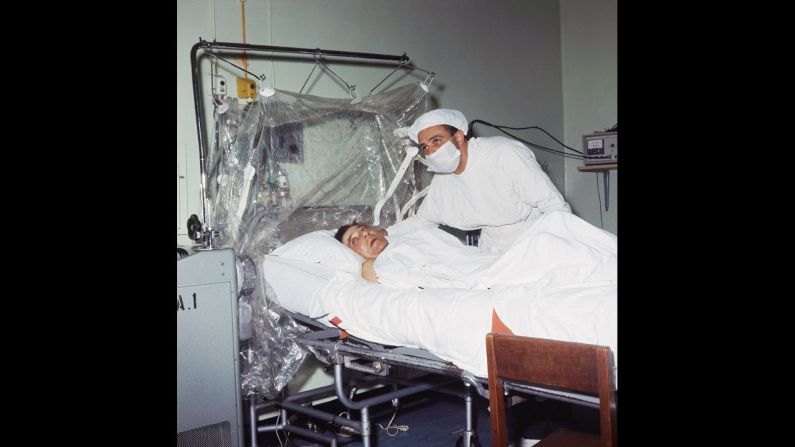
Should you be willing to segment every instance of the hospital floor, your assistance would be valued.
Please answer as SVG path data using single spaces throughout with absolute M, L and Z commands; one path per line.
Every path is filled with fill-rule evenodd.
M 377 424 L 386 427 L 395 412 L 389 403 L 371 408 L 371 414 L 374 437 L 373 447 L 406 447 L 410 446 L 455 447 L 464 430 L 465 424 L 464 399 L 433 392 L 426 392 L 403 399 L 392 425 L 407 426 L 405 431 L 390 430 L 391 436 Z M 538 439 L 561 426 L 598 433 L 598 411 L 549 400 L 536 400 L 532 397 L 513 408 L 511 416 L 517 422 L 511 431 L 521 430 L 525 438 Z M 492 447 L 487 400 L 477 395 L 473 399 L 475 413 L 474 424 L 481 447 Z M 280 440 L 272 433 L 258 435 L 258 447 L 286 447 L 325 446 L 291 435 L 286 438 L 284 433 L 280 433 Z M 338 437 L 340 445 L 362 447 L 361 439 L 355 436 L 351 438 Z M 346 410 L 334 401 L 317 407 L 338 414 Z M 325 427 L 317 427 L 317 431 L 324 432 Z M 352 417 L 358 418 L 358 412 L 353 411 Z M 518 438 L 518 433 L 513 433 L 512 438 Z M 274 421 L 260 422 L 266 424 Z

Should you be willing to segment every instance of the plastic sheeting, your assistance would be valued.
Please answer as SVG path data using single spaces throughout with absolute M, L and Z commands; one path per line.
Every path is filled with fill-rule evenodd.
M 215 114 L 215 132 L 207 159 L 207 189 L 210 206 L 208 226 L 219 231 L 218 246 L 233 248 L 242 262 L 238 262 L 240 288 L 239 301 L 242 315 L 251 315 L 250 325 L 241 321 L 241 338 L 251 337 L 241 343 L 242 367 L 241 385 L 245 395 L 260 394 L 272 400 L 296 373 L 307 353 L 293 339 L 302 332 L 302 328 L 284 313 L 262 270 L 263 256 L 294 237 L 320 229 L 335 229 L 354 220 L 373 223 L 373 207 L 384 197 L 405 155 L 405 146 L 409 141 L 394 134 L 395 129 L 409 125 L 429 108 L 429 96 L 417 83 L 367 97 L 353 106 L 347 99 L 331 99 L 280 91 L 270 97 L 259 96 L 251 103 L 230 98 L 226 112 Z M 400 207 L 429 183 L 430 177 L 421 163 L 414 163 L 380 213 L 381 226 L 386 226 L 397 221 Z

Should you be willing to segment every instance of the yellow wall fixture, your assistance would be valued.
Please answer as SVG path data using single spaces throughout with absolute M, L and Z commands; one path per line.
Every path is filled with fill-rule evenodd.
M 237 92 L 237 97 L 241 99 L 254 98 L 256 95 L 256 84 L 255 80 L 238 77 L 236 78 Z

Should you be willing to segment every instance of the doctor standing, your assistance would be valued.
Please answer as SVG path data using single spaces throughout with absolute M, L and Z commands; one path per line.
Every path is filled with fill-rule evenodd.
M 501 252 L 510 247 L 515 238 L 545 213 L 555 210 L 571 213 L 571 208 L 538 163 L 530 149 L 518 141 L 499 136 L 466 139 L 465 133 L 469 123 L 460 111 L 448 109 L 436 109 L 420 116 L 408 129 L 408 136 L 417 143 L 427 162 L 429 171 L 435 172 L 429 191 L 420 206 L 416 215 L 387 228 L 386 235 L 396 235 L 424 227 L 442 224 L 466 231 L 481 229 L 479 244 L 481 249 L 494 253 Z

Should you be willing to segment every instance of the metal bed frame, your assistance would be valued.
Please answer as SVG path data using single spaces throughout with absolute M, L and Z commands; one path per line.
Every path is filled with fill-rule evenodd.
M 280 420 L 289 421 L 286 412 L 290 411 L 349 428 L 361 435 L 363 446 L 368 447 L 372 445 L 372 426 L 370 418 L 370 407 L 391 401 L 394 407 L 399 405 L 399 399 L 430 390 L 463 397 L 466 405 L 466 428 L 460 440 L 464 446 L 479 445 L 473 422 L 473 403 L 471 390 L 473 386 L 482 394 L 489 395 L 480 381 L 466 381 L 464 371 L 452 364 L 439 358 L 425 350 L 381 345 L 349 335 L 339 328 L 327 326 L 302 314 L 284 311 L 309 331 L 295 341 L 311 350 L 320 361 L 333 365 L 334 375 L 334 384 L 256 405 L 253 401 L 249 401 L 250 430 L 252 447 L 256 447 L 256 434 L 278 430 L 282 430 L 337 447 L 339 440 L 336 436 L 323 435 L 286 422 L 261 426 L 257 426 L 257 413 L 275 406 L 280 412 Z M 345 391 L 344 368 L 369 374 L 373 379 L 362 382 L 368 385 L 390 385 L 394 390 L 359 401 L 353 400 Z M 300 404 L 335 394 L 342 405 L 351 410 L 360 410 L 361 421 L 352 420 Z M 402 367 L 438 375 L 415 382 L 390 376 L 392 369 Z M 463 396 L 461 392 L 447 386 L 460 380 L 464 380 Z
M 334 372 L 334 384 L 279 398 L 257 405 L 255 398 L 249 401 L 249 416 L 252 447 L 257 447 L 256 434 L 282 430 L 320 442 L 324 442 L 336 447 L 340 441 L 337 437 L 321 434 L 290 423 L 287 415 L 288 411 L 347 427 L 361 435 L 363 447 L 372 446 L 372 426 L 370 418 L 370 407 L 391 401 L 397 407 L 400 398 L 430 390 L 464 398 L 466 424 L 463 434 L 458 439 L 458 446 L 480 446 L 474 426 L 473 388 L 484 398 L 489 399 L 488 379 L 475 376 L 425 350 L 398 346 L 388 346 L 372 342 L 347 334 L 344 330 L 326 325 L 304 315 L 284 310 L 309 331 L 295 341 L 311 350 L 319 360 L 332 365 Z M 519 382 L 505 381 L 505 397 L 512 393 L 548 398 L 599 409 L 598 399 L 592 396 L 558 392 L 552 389 L 530 386 Z M 356 402 L 346 394 L 343 368 L 364 372 L 376 378 L 362 382 L 369 385 L 378 384 L 392 386 L 394 390 Z M 335 394 L 342 405 L 349 409 L 361 411 L 361 422 L 344 418 L 302 404 Z M 391 377 L 389 372 L 394 368 L 405 368 L 436 375 L 429 380 L 425 377 L 417 382 Z M 280 412 L 279 420 L 287 422 L 257 426 L 257 414 L 275 406 Z M 464 385 L 463 393 L 458 389 L 451 389 L 449 385 L 460 382 Z

